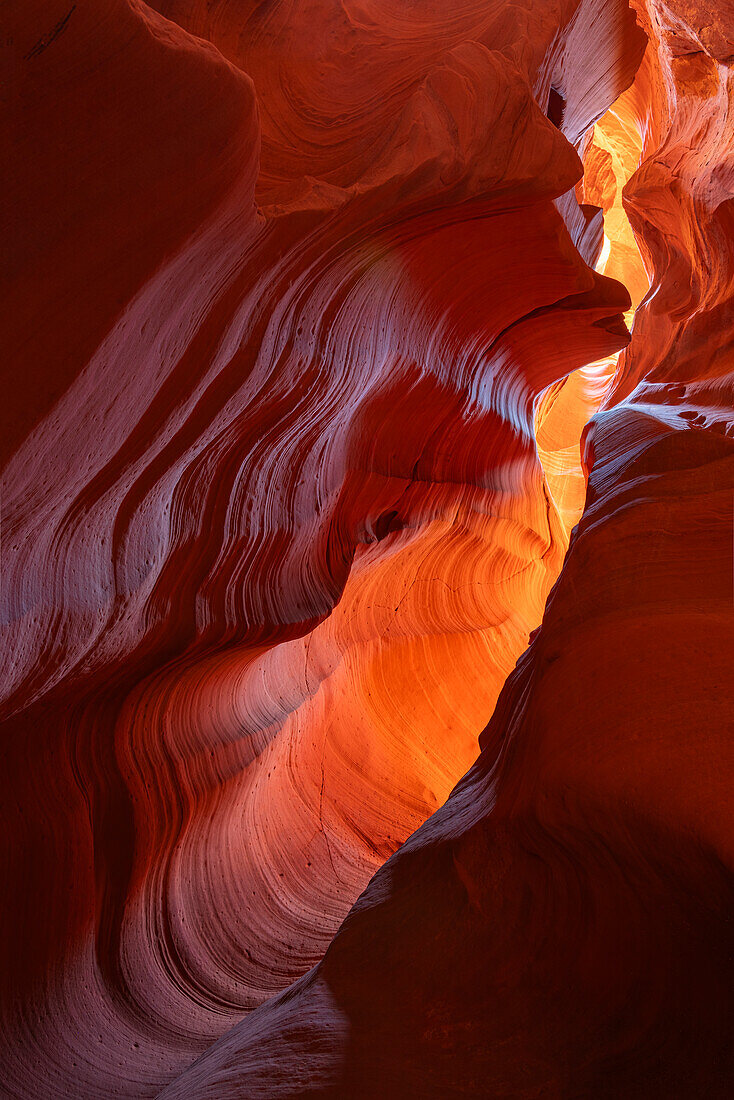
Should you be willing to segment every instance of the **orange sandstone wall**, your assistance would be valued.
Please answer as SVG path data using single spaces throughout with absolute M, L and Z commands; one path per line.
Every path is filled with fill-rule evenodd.
M 653 45 L 633 86 L 647 41 L 624 0 L 273 4 L 82 0 L 24 4 L 11 26 L 3 340 L 11 370 L 3 411 L 3 806 L 5 907 L 2 920 L 3 1087 L 9 1097 L 154 1097 L 210 1045 L 212 1050 L 170 1089 L 177 1096 L 391 1095 L 641 1095 L 650 1081 L 716 1089 L 710 1065 L 724 1073 L 723 856 L 701 807 L 723 809 L 720 788 L 696 781 L 690 715 L 710 698 L 706 782 L 725 782 L 720 731 L 724 715 L 726 477 L 731 473 L 725 343 L 729 252 L 725 16 L 694 32 L 683 8 L 639 11 Z M 504 690 L 477 763 L 429 823 L 477 754 L 477 737 L 543 609 L 583 503 L 578 438 L 614 367 L 586 368 L 624 347 L 630 295 L 594 269 L 602 246 L 601 206 L 620 214 L 621 186 L 640 147 L 646 159 L 626 188 L 626 205 L 654 283 L 604 411 L 586 435 L 587 507 L 541 628 Z M 623 279 L 637 260 L 621 216 L 608 262 Z M 316 964 L 337 932 L 324 962 L 283 997 L 258 1007 Z M 602 118 L 616 101 L 629 149 Z M 702 671 L 681 701 L 690 646 Z M 660 1071 L 650 1051 L 675 1045 Z
M 167 1097 L 379 1096 L 729 1097 L 732 1090 L 732 833 L 729 793 L 732 781 L 732 501 L 734 494 L 734 391 L 731 354 L 732 286 L 731 69 L 734 13 L 730 7 L 651 1 L 640 13 L 651 39 L 636 109 L 644 161 L 625 187 L 624 200 L 652 281 L 604 406 L 584 435 L 584 461 L 590 477 L 584 511 L 538 632 L 508 680 L 481 740 L 482 754 L 446 802 L 374 877 L 313 972 L 237 1026 L 163 1094 Z

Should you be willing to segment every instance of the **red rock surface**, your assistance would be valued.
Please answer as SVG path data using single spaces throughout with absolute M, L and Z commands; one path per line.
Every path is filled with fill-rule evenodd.
M 3 756 L 2 1087 L 8 1097 L 172 1097 L 729 1096 L 731 1092 L 731 783 L 732 219 L 730 6 L 653 0 L 634 15 L 623 0 L 255 4 L 186 0 L 46 2 L 19 7 L 8 34 L 5 266 L 2 330 L 10 371 L 3 410 Z M 620 317 L 645 294 L 630 343 Z

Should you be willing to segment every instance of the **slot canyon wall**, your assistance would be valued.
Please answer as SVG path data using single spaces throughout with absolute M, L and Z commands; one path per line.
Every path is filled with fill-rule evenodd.
M 690 0 L 342 0 L 156 0 L 29 0 L 11 10 L 3 31 L 2 516 L 2 870 L 0 1095 L 16 1098 L 499 1097 L 724 1097 L 734 1088 L 732 744 L 734 408 L 734 4 Z

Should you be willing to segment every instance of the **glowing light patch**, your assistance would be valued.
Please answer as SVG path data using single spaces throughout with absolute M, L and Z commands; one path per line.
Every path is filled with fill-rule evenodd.
M 611 241 L 605 232 L 602 250 L 598 261 L 595 267 L 596 271 L 603 274 L 611 252 Z

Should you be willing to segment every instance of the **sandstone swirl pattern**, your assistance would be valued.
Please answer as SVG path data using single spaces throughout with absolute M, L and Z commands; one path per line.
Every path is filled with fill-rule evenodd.
M 644 162 L 626 192 L 653 285 L 607 405 L 587 434 L 588 504 L 541 629 L 505 688 L 476 765 L 424 827 L 477 755 L 477 739 L 560 571 L 584 483 L 563 489 L 582 424 L 601 398 L 606 376 L 568 374 L 625 346 L 626 290 L 593 270 L 603 243 L 599 205 L 615 206 L 599 164 L 594 195 L 576 194 L 593 124 L 634 80 L 647 41 L 624 0 L 237 3 L 196 0 L 28 0 L 9 29 L 12 48 L 3 339 L 13 374 L 3 412 L 3 806 L 4 854 L 2 1087 L 10 1097 L 115 1097 L 174 1096 L 399 1095 L 536 1095 L 541 1087 L 633 1096 L 666 1036 L 680 1036 L 664 1086 L 715 1089 L 727 1079 L 723 1025 L 728 973 L 721 964 L 726 900 L 724 674 L 730 484 L 731 174 L 725 15 L 701 28 L 682 0 L 638 13 L 652 43 L 623 114 L 644 136 Z M 353 909 L 320 966 L 282 997 L 257 1007 L 317 964 L 361 890 L 412 832 Z M 690 1077 L 693 1048 L 722 1080 Z
M 284 995 L 254 1013 L 163 1094 L 167 1097 L 303 1096 L 302 1081 L 315 1082 L 313 1096 L 648 1097 L 730 1096 L 732 1088 L 732 835 L 729 796 L 732 779 L 732 493 L 734 489 L 732 298 L 731 49 L 734 13 L 727 5 L 703 19 L 696 4 L 651 1 L 639 11 L 651 43 L 639 80 L 645 94 L 628 98 L 623 113 L 638 111 L 644 159 L 626 189 L 625 201 L 653 280 L 610 395 L 586 433 L 584 450 L 589 482 L 585 510 L 537 635 L 509 678 L 482 741 L 482 755 L 445 804 L 377 874 L 337 934 L 320 966 Z

